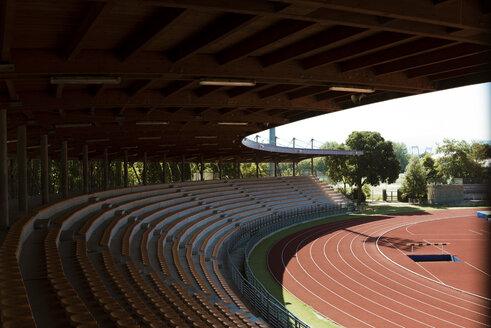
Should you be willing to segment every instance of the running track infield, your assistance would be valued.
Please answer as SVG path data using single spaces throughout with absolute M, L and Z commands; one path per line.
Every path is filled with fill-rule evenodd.
M 456 210 L 441 210 L 349 219 L 325 224 L 297 232 L 281 240 L 270 249 L 268 256 L 268 266 L 275 279 L 288 291 L 323 315 L 346 327 L 489 327 L 491 302 L 487 283 L 490 277 L 490 271 L 487 262 L 487 242 L 490 232 L 489 221 L 476 218 L 476 209 L 460 209 Z M 416 242 L 449 243 L 442 251 L 454 255 L 462 262 L 415 262 L 407 257 L 413 250 L 407 244 Z M 419 246 L 414 248 L 414 254 L 442 254 L 441 246 Z

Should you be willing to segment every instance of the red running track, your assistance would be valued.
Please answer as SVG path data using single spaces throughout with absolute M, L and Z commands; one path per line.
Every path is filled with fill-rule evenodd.
M 271 273 L 288 291 L 323 315 L 345 327 L 489 327 L 491 302 L 487 283 L 491 274 L 487 265 L 486 243 L 490 233 L 489 221 L 477 218 L 475 209 L 458 210 L 443 210 L 384 216 L 357 218 L 321 225 L 295 233 L 283 239 L 271 248 L 268 257 L 268 263 Z M 463 262 L 415 263 L 406 256 L 411 253 L 411 247 L 405 244 L 424 241 L 452 243 L 443 250 L 457 256 Z M 441 249 L 433 246 L 415 248 L 414 253 L 436 254 L 441 253 Z

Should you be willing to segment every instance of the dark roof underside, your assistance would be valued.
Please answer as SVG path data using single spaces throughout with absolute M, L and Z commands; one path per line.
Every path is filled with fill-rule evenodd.
M 14 72 L 0 72 L 0 107 L 7 108 L 9 153 L 14 154 L 17 125 L 27 125 L 29 156 L 38 156 L 40 135 L 49 134 L 50 155 L 57 157 L 63 140 L 68 140 L 70 157 L 80 157 L 84 143 L 88 144 L 92 158 L 100 158 L 107 147 L 111 158 L 121 158 L 126 148 L 132 160 L 141 159 L 146 151 L 150 159 L 181 159 L 183 154 L 187 160 L 269 160 L 270 154 L 261 155 L 243 147 L 240 142 L 243 137 L 279 125 L 364 104 L 460 86 L 490 81 L 491 7 L 488 0 L 402 0 L 392 1 L 322 0 L 248 1 L 203 0 L 25 1 L 3 0 L 0 21 L 0 62 L 14 65 Z M 50 78 L 74 75 L 120 77 L 119 84 L 52 84 Z M 204 86 L 199 83 L 203 78 L 254 79 L 256 86 Z M 340 85 L 374 88 L 358 102 L 359 92 L 333 91 L 329 87 Z M 148 120 L 162 123 L 148 125 Z

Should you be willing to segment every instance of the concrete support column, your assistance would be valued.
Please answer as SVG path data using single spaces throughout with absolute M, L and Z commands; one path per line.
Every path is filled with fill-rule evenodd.
M 115 181 L 116 187 L 120 188 L 121 186 L 121 177 L 122 173 L 121 166 L 121 161 L 116 161 L 116 172 Z
M 185 164 L 185 159 L 184 155 L 182 155 L 181 164 L 181 182 L 184 182 L 185 180 L 184 168 Z
M 297 176 L 296 175 L 296 163 L 294 159 L 293 161 L 293 177 Z
M 108 190 L 109 188 L 109 168 L 108 149 L 106 148 L 104 149 L 103 168 L 103 190 Z
M 68 194 L 68 147 L 67 142 L 65 139 L 63 142 L 62 140 L 61 155 L 61 161 L 60 163 L 61 167 L 60 194 L 61 192 L 63 198 L 67 198 Z
M 222 163 L 220 159 L 218 162 L 219 179 L 220 181 L 222 178 L 223 171 L 222 168 Z
M 203 181 L 204 181 L 204 169 L 203 156 L 201 156 L 200 161 L 200 180 Z
M 314 159 L 312 156 L 311 161 L 311 175 L 314 176 Z
M 84 194 L 88 194 L 89 192 L 89 170 L 88 151 L 88 146 L 86 143 L 83 147 L 83 157 L 82 161 L 83 171 L 83 190 Z
M 128 187 L 128 152 L 126 149 L 124 152 L 124 165 L 123 169 L 124 177 L 123 181 L 124 183 L 124 187 Z
M 147 185 L 147 168 L 148 170 L 147 163 L 147 152 L 144 152 L 143 155 L 143 168 L 142 181 L 143 185 Z
M 255 165 L 256 163 L 256 178 L 259 178 L 259 162 L 256 161 Z
M 28 199 L 27 176 L 27 151 L 26 153 L 27 144 L 26 125 L 18 126 L 17 133 L 17 159 L 18 181 L 18 204 L 19 214 L 22 216 L 26 215 L 28 211 Z
M 48 135 L 42 135 L 41 138 L 40 152 L 41 172 L 41 187 L 42 203 L 46 205 L 49 201 L 49 174 L 48 151 Z
M 9 218 L 8 199 L 8 171 L 7 148 L 7 112 L 5 108 L 0 111 L 0 228 L 6 228 L 10 226 Z
M 278 175 L 278 161 L 275 161 L 274 166 L 274 177 L 277 177 Z
M 162 181 L 164 184 L 167 183 L 166 169 L 167 163 L 166 156 L 165 153 L 163 157 L 162 174 Z
M 237 160 L 236 163 L 236 178 L 239 179 L 240 179 L 240 161 Z

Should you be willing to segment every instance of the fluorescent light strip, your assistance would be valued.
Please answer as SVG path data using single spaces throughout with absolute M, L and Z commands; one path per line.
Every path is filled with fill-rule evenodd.
M 329 90 L 334 91 L 351 92 L 368 93 L 372 93 L 375 91 L 374 89 L 369 87 L 355 86 L 341 85 L 337 85 L 339 86 L 333 86 L 329 87 Z
M 136 125 L 166 125 L 170 123 L 167 121 L 138 121 L 137 120 Z
M 256 84 L 257 83 L 253 80 L 239 79 L 230 79 L 210 78 L 204 78 L 200 80 L 200 85 L 209 86 L 255 86 Z
M 116 76 L 99 76 L 95 75 L 93 76 L 89 75 L 85 76 L 84 74 L 80 76 L 55 76 L 51 77 L 50 82 L 52 84 L 74 84 L 78 85 L 95 84 L 118 84 L 121 82 L 121 78 Z
M 126 146 L 124 147 L 119 148 L 123 150 L 137 149 L 139 147 L 137 146 Z
M 220 125 L 233 126 L 243 126 L 248 125 L 248 122 L 219 122 L 216 124 Z

